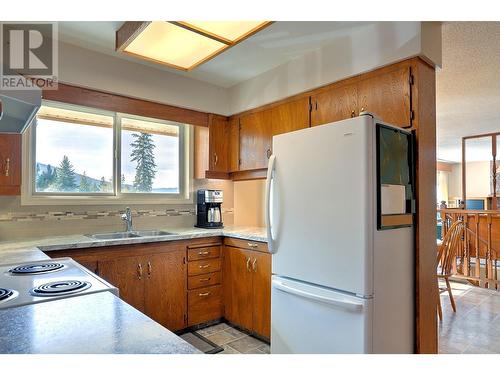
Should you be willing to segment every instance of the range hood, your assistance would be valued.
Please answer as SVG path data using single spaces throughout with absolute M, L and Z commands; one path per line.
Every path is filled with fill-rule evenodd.
M 0 89 L 0 133 L 23 133 L 30 124 L 39 109 L 41 105 L 41 99 L 42 93 L 40 88 L 34 88 L 29 90 L 4 90 Z

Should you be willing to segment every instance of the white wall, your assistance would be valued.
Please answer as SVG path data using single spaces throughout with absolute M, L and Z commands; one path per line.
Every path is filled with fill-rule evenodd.
M 480 198 L 488 196 L 491 194 L 490 182 L 491 168 L 489 161 L 480 161 L 476 162 L 468 162 L 466 172 L 467 190 L 467 198 Z M 461 163 L 455 163 L 452 167 L 452 171 L 450 175 L 449 184 L 449 193 L 450 199 L 462 198 L 462 172 Z
M 327 46 L 281 65 L 258 76 L 237 84 L 229 89 L 230 106 L 229 111 L 233 114 L 278 100 L 321 86 L 353 76 L 412 57 L 420 55 L 424 56 L 426 60 L 437 65 L 441 65 L 441 24 L 421 22 L 379 22 L 371 25 L 364 25 L 350 31 L 334 40 Z
M 228 113 L 229 103 L 227 90 L 208 83 L 174 74 L 169 72 L 78 47 L 60 42 L 59 49 L 59 80 L 62 82 L 124 95 L 202 111 L 223 114 Z

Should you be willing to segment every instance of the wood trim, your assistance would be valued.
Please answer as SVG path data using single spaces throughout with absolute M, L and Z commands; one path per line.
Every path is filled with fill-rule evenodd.
M 17 185 L 6 185 L 4 186 L 0 186 L 0 196 L 16 196 L 21 195 L 21 187 Z
M 263 169 L 248 170 L 242 171 L 236 171 L 229 173 L 230 177 L 233 181 L 243 181 L 247 180 L 266 179 L 267 175 L 267 168 Z
M 231 174 L 227 172 L 214 171 L 206 170 L 205 173 L 205 178 L 210 179 L 216 179 L 231 180 Z
M 436 209 L 435 205 L 436 189 L 435 183 L 436 175 L 436 98 L 435 69 L 419 58 L 412 60 L 412 72 L 414 73 L 415 85 L 412 86 L 415 115 L 413 126 L 416 137 L 416 203 L 417 209 L 415 231 L 415 349 L 417 353 L 438 353 L 437 317 L 436 305 L 438 285 L 435 275 L 436 267 L 436 242 L 435 237 L 436 225 Z
M 452 165 L 448 163 L 438 161 L 436 165 L 437 170 L 439 171 L 448 172 L 452 172 Z
M 208 113 L 174 106 L 146 100 L 129 97 L 93 89 L 81 87 L 62 83 L 58 83 L 58 90 L 43 90 L 42 99 L 84 106 L 116 112 L 160 119 L 165 120 L 200 126 L 208 126 Z
M 125 21 L 122 25 L 116 32 L 115 45 L 115 50 L 121 52 L 148 26 L 152 21 Z

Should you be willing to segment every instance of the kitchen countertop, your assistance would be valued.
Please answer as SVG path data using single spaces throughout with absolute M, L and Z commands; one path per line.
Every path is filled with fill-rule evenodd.
M 194 347 L 109 292 L 79 296 L 31 305 L 0 310 L 0 353 L 170 353 L 174 354 L 201 353 Z M 224 236 L 266 242 L 265 228 L 235 227 L 214 230 L 191 228 L 170 229 L 154 228 L 175 233 L 174 235 L 153 237 L 143 237 L 113 240 L 97 240 L 81 235 L 73 235 L 24 240 L 0 242 L 0 264 L 18 263 L 49 259 L 43 251 L 47 251 L 169 241 L 218 236 Z
M 42 251 L 51 251 L 108 246 L 171 241 L 220 236 L 238 238 L 252 241 L 267 242 L 266 233 L 266 229 L 259 227 L 227 227 L 222 229 L 178 228 L 174 229 L 166 228 L 154 228 L 160 230 L 164 230 L 175 234 L 166 236 L 146 237 L 129 238 L 123 239 L 101 240 L 90 238 L 84 235 L 55 236 L 51 237 L 36 239 L 0 242 L 0 264 L 4 264 L 49 259 Z
M 101 353 L 118 354 L 202 354 L 197 349 L 109 292 L 103 292 L 13 308 L 0 309 L 0 353 L 39 354 L 59 354 L 63 353 L 80 354 L 86 353 L 97 354 Z

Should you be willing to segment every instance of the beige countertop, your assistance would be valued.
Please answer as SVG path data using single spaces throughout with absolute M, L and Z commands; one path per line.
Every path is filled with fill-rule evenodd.
M 266 233 L 266 229 L 261 227 L 253 227 L 234 226 L 221 229 L 179 228 L 172 229 L 170 228 L 154 228 L 167 231 L 175 234 L 166 236 L 128 238 L 124 239 L 102 240 L 95 239 L 82 235 L 57 236 L 52 237 L 0 242 L 0 264 L 5 264 L 41 260 L 49 258 L 43 251 L 51 251 L 84 248 L 143 243 L 160 242 L 198 238 L 220 236 L 239 238 L 252 241 L 267 242 Z

